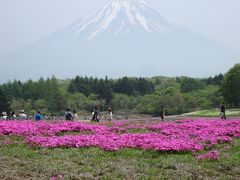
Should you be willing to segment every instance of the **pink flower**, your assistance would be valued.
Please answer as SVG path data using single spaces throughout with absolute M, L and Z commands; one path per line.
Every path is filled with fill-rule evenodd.
M 60 180 L 64 178 L 64 175 L 60 174 L 61 175 L 57 175 L 50 178 L 50 180 Z
M 201 159 L 212 160 L 219 160 L 220 158 L 219 159 L 220 153 L 218 151 L 214 150 L 213 150 L 209 152 L 208 153 L 196 156 L 197 159 Z

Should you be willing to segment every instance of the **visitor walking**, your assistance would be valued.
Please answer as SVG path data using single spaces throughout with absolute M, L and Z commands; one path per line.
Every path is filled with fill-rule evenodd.
M 165 110 L 164 106 L 161 106 L 160 115 L 161 120 L 164 121 L 165 119 Z
M 225 119 L 226 121 L 226 111 L 225 113 L 226 109 L 224 102 L 223 104 L 222 104 L 220 109 L 221 109 L 220 113 L 220 117 L 221 119 Z

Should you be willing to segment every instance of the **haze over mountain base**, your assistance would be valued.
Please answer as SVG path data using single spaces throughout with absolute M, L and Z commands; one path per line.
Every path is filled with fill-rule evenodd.
M 160 75 L 169 76 L 181 76 L 204 77 L 226 72 L 232 66 L 237 62 L 239 56 L 231 50 L 216 42 L 200 34 L 174 25 L 169 22 L 154 8 L 141 1 L 129 0 L 115 0 L 100 10 L 79 20 L 71 26 L 61 30 L 52 35 L 13 54 L 1 58 L 3 65 L 0 81 L 4 82 L 8 80 L 17 79 L 23 80 L 31 78 L 36 80 L 40 77 L 47 77 L 54 75 L 60 78 L 72 77 L 76 75 L 89 76 L 105 77 L 106 75 L 113 78 L 125 76 L 156 76 Z

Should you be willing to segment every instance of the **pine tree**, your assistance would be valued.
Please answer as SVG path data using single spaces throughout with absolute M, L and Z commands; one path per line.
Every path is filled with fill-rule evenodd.
M 9 110 L 9 106 L 8 101 L 1 88 L 0 89 L 0 113 L 3 112 L 8 112 Z
M 224 79 L 223 83 L 221 87 L 222 94 L 225 100 L 233 107 L 239 107 L 240 105 L 240 64 L 237 64 L 229 70 L 225 76 Z

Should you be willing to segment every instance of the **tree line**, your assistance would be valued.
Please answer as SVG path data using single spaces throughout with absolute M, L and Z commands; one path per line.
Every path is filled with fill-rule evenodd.
M 68 91 L 71 93 L 77 93 L 75 92 L 81 93 L 87 96 L 91 94 L 97 94 L 99 98 L 104 99 L 105 99 L 107 104 L 109 104 L 113 98 L 113 93 L 120 93 L 128 95 L 133 95 L 135 96 L 149 94 L 153 92 L 154 92 L 154 84 L 150 81 L 149 81 L 144 78 L 132 78 L 124 77 L 120 79 L 116 80 L 108 79 L 107 77 L 104 79 L 92 78 L 76 76 L 75 79 L 71 80 L 70 85 L 69 83 Z
M 97 106 L 103 110 L 110 106 L 116 111 L 123 113 L 142 113 L 154 115 L 158 115 L 162 105 L 166 106 L 167 114 L 178 114 L 201 109 L 206 109 L 219 107 L 222 102 L 226 102 L 231 107 L 239 107 L 240 103 L 240 64 L 237 64 L 224 75 L 220 74 L 213 77 L 205 78 L 178 77 L 170 78 L 169 77 L 135 78 L 125 77 L 116 79 L 85 77 L 76 76 L 72 79 L 60 80 L 55 77 L 45 79 L 41 78 L 37 81 L 28 80 L 27 82 L 23 82 L 16 80 L 0 85 L 0 111 L 19 111 L 22 109 L 29 113 L 34 113 L 35 110 L 40 110 L 47 114 L 54 114 L 63 113 L 68 108 L 83 113 L 89 112 L 93 107 Z

